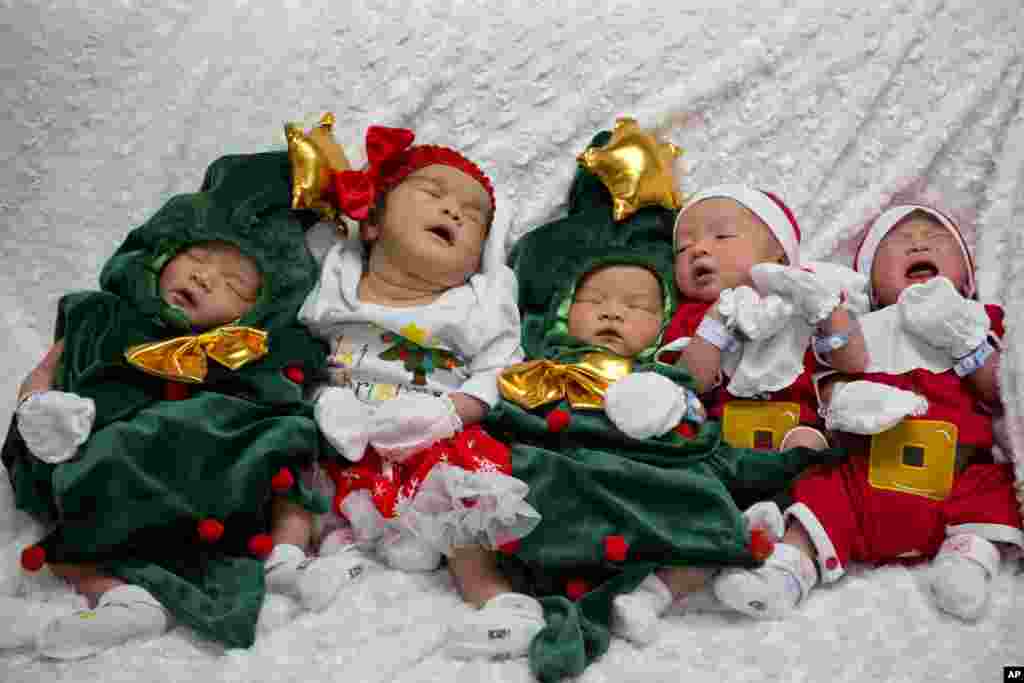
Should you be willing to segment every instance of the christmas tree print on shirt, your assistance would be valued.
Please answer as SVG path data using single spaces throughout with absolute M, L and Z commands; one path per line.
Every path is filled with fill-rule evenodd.
M 403 362 L 404 368 L 413 375 L 412 384 L 417 385 L 426 385 L 427 376 L 436 369 L 444 369 L 451 370 L 465 364 L 450 351 L 428 347 L 430 333 L 414 323 L 410 323 L 400 329 L 401 335 L 388 331 L 381 335 L 381 340 L 391 346 L 377 356 L 382 360 Z

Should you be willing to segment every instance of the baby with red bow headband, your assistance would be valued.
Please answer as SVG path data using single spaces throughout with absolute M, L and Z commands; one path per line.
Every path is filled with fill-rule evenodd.
M 479 424 L 498 399 L 497 375 L 503 368 L 522 360 L 516 278 L 505 263 L 504 242 L 508 222 L 501 218 L 492 183 L 479 167 L 452 148 L 413 144 L 413 131 L 371 125 L 366 137 L 368 163 L 364 170 L 338 172 L 333 187 L 340 210 L 360 223 L 359 240 L 339 240 L 333 232 L 311 232 L 308 242 L 322 265 L 319 281 L 299 312 L 299 320 L 330 345 L 331 378 L 319 390 L 315 415 L 321 431 L 340 456 L 305 474 L 334 500 L 330 513 L 316 518 L 291 502 L 279 501 L 273 515 L 275 547 L 266 564 L 268 589 L 296 596 L 309 609 L 323 609 L 364 573 L 364 553 L 372 551 L 389 566 L 408 571 L 432 571 L 444 555 L 465 602 L 480 608 L 453 632 L 450 640 L 464 653 L 519 655 L 544 624 L 541 607 L 535 599 L 514 592 L 496 567 L 493 551 L 530 533 L 540 517 L 524 499 L 528 486 L 512 477 L 508 447 L 489 436 Z M 312 541 L 319 545 L 319 557 L 307 558 L 306 549 Z

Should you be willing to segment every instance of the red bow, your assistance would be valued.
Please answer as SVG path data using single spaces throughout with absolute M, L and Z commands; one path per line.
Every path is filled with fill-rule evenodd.
M 383 170 L 387 163 L 397 158 L 410 147 L 414 139 L 414 132 L 408 129 L 379 126 L 369 126 L 366 136 L 367 166 L 363 171 L 346 170 L 336 173 L 334 177 L 335 190 L 339 209 L 351 218 L 362 221 L 367 219 L 383 180 Z

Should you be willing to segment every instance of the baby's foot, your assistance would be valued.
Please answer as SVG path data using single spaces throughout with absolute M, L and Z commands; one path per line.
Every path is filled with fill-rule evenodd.
M 155 638 L 166 632 L 170 624 L 170 615 L 151 593 L 136 585 L 122 585 L 108 591 L 100 597 L 96 609 L 79 611 L 53 620 L 42 631 L 37 640 L 37 650 L 43 656 L 56 659 L 78 659 L 88 657 L 110 648 L 132 640 Z
M 364 555 L 354 546 L 326 557 L 308 557 L 299 547 L 288 544 L 278 544 L 265 562 L 265 578 L 268 591 L 287 595 L 299 601 L 304 608 L 315 611 L 322 611 L 347 587 L 353 585 L 362 579 L 370 565 Z
M 462 659 L 481 657 L 496 657 L 509 658 L 526 656 L 531 640 L 545 627 L 543 608 L 537 600 L 529 596 L 517 593 L 503 593 L 492 598 L 480 609 L 456 626 L 450 627 L 446 650 L 450 656 Z
M 778 543 L 763 565 L 755 569 L 727 569 L 718 574 L 713 585 L 715 594 L 722 603 L 735 610 L 756 618 L 779 618 L 793 610 L 806 596 L 817 582 L 817 571 L 812 560 L 796 547 L 783 543 Z
M 0 596 L 0 650 L 15 649 L 32 646 L 36 643 L 38 635 L 44 627 L 58 617 L 72 611 L 66 606 L 14 597 Z
M 932 563 L 929 589 L 939 609 L 962 619 L 972 621 L 978 618 L 986 604 L 992 578 L 998 571 L 1000 557 L 997 547 L 982 537 L 971 534 L 960 534 L 946 539 Z
M 656 574 L 652 573 L 632 592 L 618 595 L 613 599 L 611 629 L 614 634 L 630 641 L 639 646 L 645 646 L 655 641 L 658 636 L 658 625 L 662 614 L 669 608 L 673 601 L 673 596 L 669 588 Z

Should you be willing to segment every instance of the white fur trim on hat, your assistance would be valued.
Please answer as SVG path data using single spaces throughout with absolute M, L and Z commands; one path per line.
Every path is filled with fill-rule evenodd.
M 700 201 L 713 198 L 729 198 L 739 203 L 752 212 L 765 223 L 782 246 L 791 266 L 799 266 L 799 253 L 800 231 L 795 219 L 791 218 L 792 213 L 781 201 L 768 195 L 765 191 L 738 184 L 726 184 L 712 187 L 698 192 L 690 198 L 677 217 L 673 231 L 673 247 L 677 249 L 677 234 L 680 221 L 685 212 Z
M 868 277 L 868 285 L 872 300 L 874 300 L 874 294 L 871 282 L 871 273 L 875 256 L 882 240 L 899 222 L 915 211 L 922 211 L 935 219 L 952 233 L 958 243 L 967 265 L 967 288 L 966 297 L 977 299 L 973 259 L 960 230 L 952 220 L 943 213 L 930 207 L 914 204 L 894 206 L 882 213 L 873 223 L 858 248 L 854 261 L 854 269 Z

